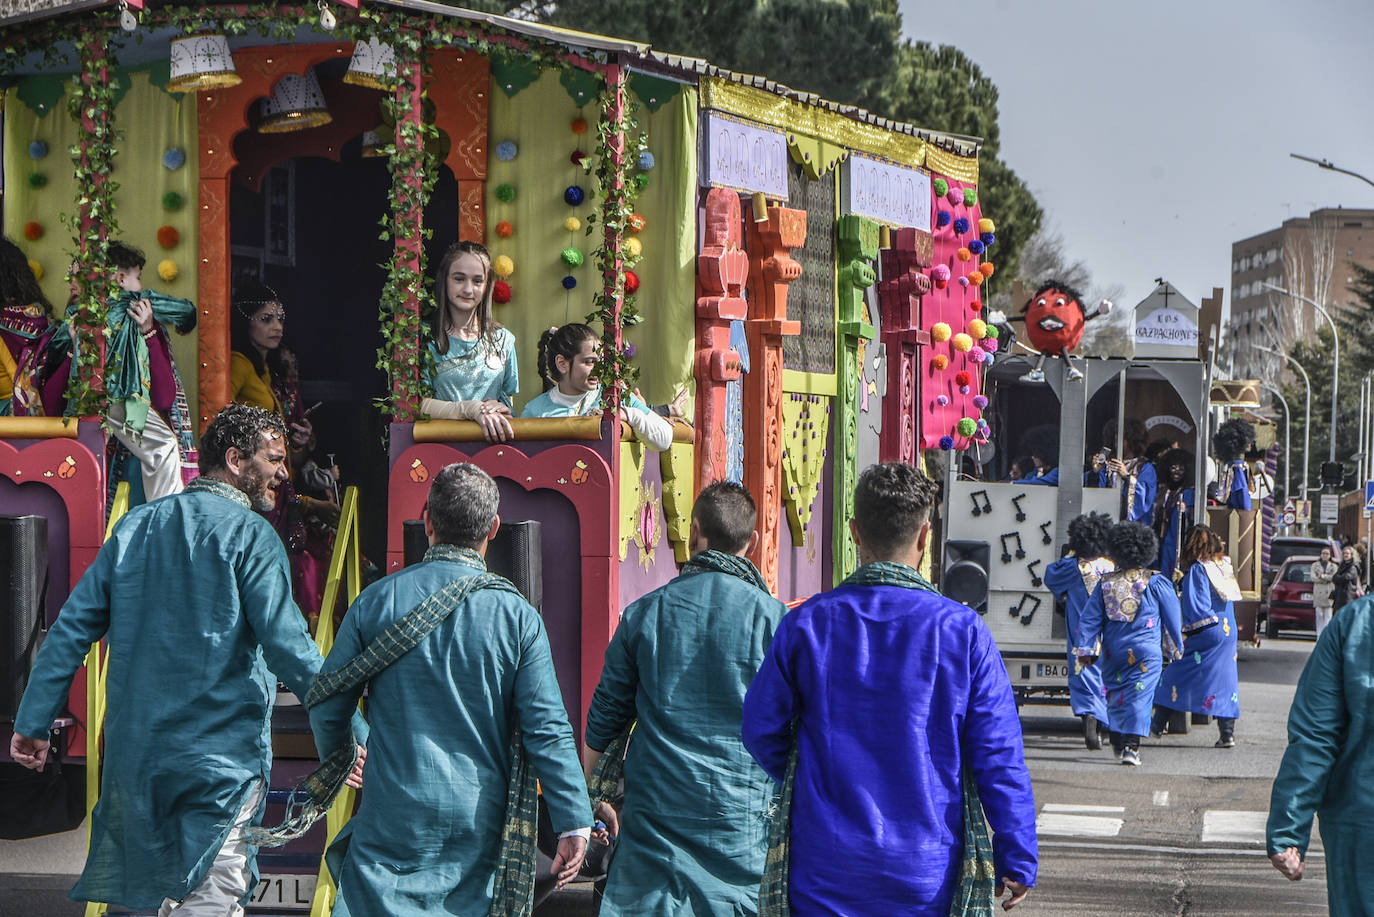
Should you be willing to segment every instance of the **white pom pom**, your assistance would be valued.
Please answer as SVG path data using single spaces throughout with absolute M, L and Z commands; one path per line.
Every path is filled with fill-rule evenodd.
M 1004 312 L 1000 310 L 996 310 L 989 313 L 987 320 L 988 325 L 998 325 L 1006 322 L 1006 316 Z

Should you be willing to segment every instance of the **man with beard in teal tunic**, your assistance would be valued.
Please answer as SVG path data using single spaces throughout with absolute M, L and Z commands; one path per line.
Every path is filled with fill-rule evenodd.
M 540 786 L 559 844 L 553 867 L 560 887 L 577 874 L 591 829 L 592 813 L 574 739 L 555 674 L 548 638 L 538 613 L 506 582 L 503 588 L 475 588 L 457 596 L 418 643 L 370 678 L 368 714 L 371 731 L 362 804 L 330 852 L 329 863 L 340 890 L 333 917 L 407 917 L 424 914 L 487 915 L 500 891 L 497 882 L 512 773 L 512 737 L 515 732 Z M 344 669 L 397 621 L 427 611 L 441 594 L 486 571 L 485 551 L 499 527 L 497 484 L 476 465 L 449 464 L 434 477 L 423 516 L 431 545 L 422 562 L 374 583 L 358 597 L 345 618 L 317 685 Z M 349 717 L 363 692 L 361 681 L 310 707 L 311 724 L 321 749 L 349 747 Z
M 200 447 L 201 476 L 179 493 L 133 509 L 121 521 L 63 607 L 40 652 L 17 715 L 10 753 L 18 763 L 41 770 L 49 755 L 49 726 L 68 698 L 71 681 L 94 641 L 105 638 L 109 654 L 101 796 L 92 815 L 88 860 L 71 897 L 186 917 L 236 915 L 256 882 L 255 850 L 244 839 L 245 829 L 260 818 L 271 761 L 271 712 L 279 680 L 303 697 L 322 661 L 292 596 L 287 558 L 277 533 L 251 507 L 255 501 L 272 505 L 271 489 L 286 478 L 286 433 L 279 418 L 261 409 L 234 404 L 223 410 L 207 428 Z
M 722 915 L 755 915 L 767 844 L 767 812 L 776 788 L 741 744 L 743 699 L 787 607 L 770 595 L 758 571 L 744 557 L 757 541 L 755 502 L 739 484 L 722 481 L 705 487 L 694 506 L 689 538 L 693 555 L 678 578 L 628 606 L 606 652 L 604 669 L 588 713 L 584 765 L 590 776 L 605 750 L 637 720 L 624 765 L 626 796 L 617 846 L 600 912 L 604 915 Z M 596 812 L 614 833 L 618 816 L 603 802 Z

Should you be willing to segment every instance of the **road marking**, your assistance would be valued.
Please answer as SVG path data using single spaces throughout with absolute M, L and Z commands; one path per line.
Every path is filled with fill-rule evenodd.
M 1121 817 L 1105 817 L 1124 815 L 1124 807 L 1117 807 L 1065 804 L 1044 804 L 1035 826 L 1038 834 L 1087 837 L 1116 837 L 1125 823 Z
M 1205 810 L 1202 837 L 1203 843 L 1235 843 L 1264 844 L 1267 818 L 1267 812 L 1247 811 Z
M 1037 841 L 1040 848 L 1051 847 L 1055 848 L 1108 851 L 1124 851 L 1181 855 L 1240 856 L 1267 856 L 1266 851 L 1262 849 L 1228 847 L 1224 848 L 1183 847 L 1124 843 L 1096 843 L 1079 841 L 1045 839 Z M 1324 858 L 1324 851 L 1316 849 L 1309 849 L 1306 859 Z
M 1152 799 L 1153 805 L 1158 806 L 1167 807 L 1169 803 L 1169 791 L 1154 791 Z

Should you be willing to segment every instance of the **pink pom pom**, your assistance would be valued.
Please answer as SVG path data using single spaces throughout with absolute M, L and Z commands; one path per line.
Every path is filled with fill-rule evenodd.
M 931 269 L 931 278 L 938 284 L 943 283 L 947 283 L 951 276 L 951 272 L 948 265 L 938 264 Z
M 980 344 L 983 350 L 990 354 L 997 353 L 999 344 L 997 337 L 988 337 L 981 340 Z
M 963 191 L 959 189 L 951 188 L 946 195 L 947 201 L 952 205 L 958 205 L 964 203 L 964 196 Z
M 980 364 L 987 360 L 988 356 L 986 352 L 979 348 L 975 348 L 970 350 L 968 355 L 969 359 L 976 364 Z

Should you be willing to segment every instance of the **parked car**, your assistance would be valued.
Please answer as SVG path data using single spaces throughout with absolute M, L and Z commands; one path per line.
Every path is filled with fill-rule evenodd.
M 1276 638 L 1281 630 L 1315 631 L 1315 613 L 1312 590 L 1311 565 L 1317 560 L 1317 556 L 1294 555 L 1288 557 L 1278 569 L 1267 593 L 1266 635 L 1271 638 Z
M 1289 536 L 1279 536 L 1272 539 L 1269 554 L 1269 562 L 1263 573 L 1262 584 L 1266 589 L 1274 578 L 1274 573 L 1278 571 L 1286 560 L 1296 555 L 1316 557 L 1320 555 L 1322 548 L 1332 548 L 1332 543 L 1328 539 L 1313 537 Z M 1339 558 L 1339 552 L 1333 548 L 1333 556 Z

